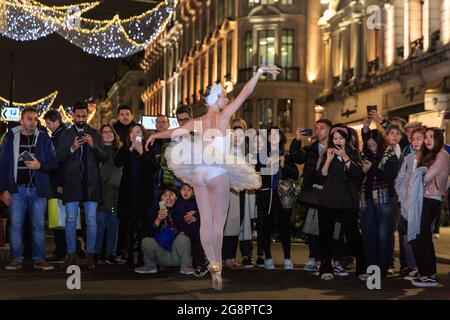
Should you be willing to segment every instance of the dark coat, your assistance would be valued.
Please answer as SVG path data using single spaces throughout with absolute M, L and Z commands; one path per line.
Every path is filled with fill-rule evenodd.
M 61 135 L 60 142 L 57 148 L 57 156 L 59 164 L 63 166 L 64 170 L 64 184 L 63 203 L 85 200 L 100 203 L 102 202 L 102 197 L 100 171 L 99 165 L 103 162 L 107 162 L 108 158 L 100 133 L 88 125 L 86 133 L 92 136 L 94 144 L 94 149 L 88 146 L 84 147 L 87 152 L 87 169 L 88 175 L 87 198 L 83 200 L 83 190 L 81 172 L 81 153 L 80 149 L 71 154 L 71 147 L 78 133 L 76 127 L 72 126 L 64 131 Z
M 319 142 L 317 141 L 311 145 L 306 147 L 302 149 L 301 142 L 294 139 L 291 144 L 290 149 L 290 154 L 293 160 L 297 164 L 304 165 L 303 171 L 303 175 L 302 190 L 310 189 L 317 177 L 317 163 L 319 160 Z
M 139 222 L 143 221 L 145 214 L 152 205 L 153 203 L 153 185 L 152 174 L 155 165 L 155 161 L 150 152 L 144 152 L 142 156 L 139 156 L 137 152 L 133 150 L 134 156 L 138 156 L 140 167 L 139 181 L 137 185 L 134 185 L 132 179 L 132 153 L 127 146 L 123 146 L 117 155 L 114 164 L 118 167 L 123 167 L 122 172 L 122 176 L 119 190 L 118 209 L 118 215 L 121 220 L 127 220 Z
M 103 204 L 97 208 L 99 212 L 108 213 L 117 213 L 118 207 L 118 197 L 120 184 L 121 180 L 122 170 L 114 165 L 115 158 L 118 152 L 116 148 L 112 146 L 105 146 L 106 151 L 108 155 L 108 162 L 102 163 L 100 168 L 102 185 L 103 200 Z
M 176 228 L 175 222 L 173 218 L 173 208 L 167 208 L 167 218 L 161 222 L 159 226 L 155 226 L 155 221 L 158 216 L 159 206 L 156 204 L 149 208 L 148 208 L 144 217 L 143 230 L 142 228 L 141 237 L 142 239 L 148 237 L 152 238 L 156 236 L 160 231 L 163 225 L 167 224 L 171 225 Z
M 335 156 L 330 164 L 327 177 L 323 175 L 321 170 L 323 167 L 327 157 L 325 155 L 318 172 L 318 177 L 323 183 L 323 189 L 320 193 L 319 198 L 319 205 L 326 208 L 340 210 L 354 210 L 356 201 L 352 183 L 358 179 L 363 175 L 360 152 L 354 149 L 346 148 L 346 152 L 350 159 L 350 166 L 348 170 L 343 161 L 341 161 Z
M 175 222 L 176 227 L 180 232 L 184 232 L 191 240 L 200 240 L 200 217 L 199 210 L 195 198 L 193 198 L 186 200 L 180 197 L 176 201 L 174 205 L 172 216 Z M 184 217 L 189 211 L 197 211 L 194 215 L 197 220 L 195 223 L 189 224 L 185 222 Z
M 113 125 L 113 127 L 114 129 L 120 138 L 120 139 L 124 146 L 127 142 L 127 137 L 128 139 L 130 129 L 136 124 L 133 120 L 129 125 L 125 125 L 118 121 Z
M 59 187 L 63 187 L 64 183 L 64 166 L 58 164 L 58 168 L 54 171 L 50 173 L 50 185 L 49 198 L 61 197 L 63 195 L 58 195 L 56 189 Z M 67 128 L 63 123 L 56 131 L 52 133 L 51 139 L 55 148 L 55 150 L 58 146 L 61 139 L 62 134 Z

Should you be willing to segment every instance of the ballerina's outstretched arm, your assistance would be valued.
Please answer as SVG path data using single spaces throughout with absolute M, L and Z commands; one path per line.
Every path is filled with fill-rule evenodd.
M 260 67 L 253 77 L 248 81 L 235 100 L 229 104 L 223 109 L 222 114 L 226 117 L 231 118 L 235 112 L 237 112 L 240 107 L 245 101 L 253 92 L 256 86 L 261 75 L 267 72 L 275 76 L 279 74 L 281 70 L 277 67 L 274 66 L 270 67 Z
M 176 137 L 182 136 L 189 132 L 192 132 L 194 129 L 194 119 L 192 119 L 179 128 L 171 129 L 164 131 L 152 134 L 148 139 L 146 143 L 145 148 L 148 152 L 149 150 L 149 145 L 153 146 L 154 143 L 156 139 L 170 139 Z

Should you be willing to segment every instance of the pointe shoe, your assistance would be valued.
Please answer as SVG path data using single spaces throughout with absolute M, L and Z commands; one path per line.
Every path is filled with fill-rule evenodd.
M 211 263 L 208 267 L 208 269 L 211 275 L 212 279 L 212 288 L 216 290 L 222 290 L 222 284 L 221 269 L 221 265 L 218 263 Z

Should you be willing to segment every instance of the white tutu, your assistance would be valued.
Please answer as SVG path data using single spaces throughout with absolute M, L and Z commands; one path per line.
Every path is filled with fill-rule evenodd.
M 255 171 L 254 167 L 247 162 L 243 156 L 231 154 L 226 147 L 228 140 L 224 137 L 216 137 L 213 141 L 209 142 L 205 145 L 201 143 L 196 143 L 184 136 L 181 142 L 172 142 L 167 148 L 165 152 L 165 156 L 167 160 L 168 167 L 174 174 L 180 180 L 191 185 L 194 171 L 200 167 L 203 171 L 210 167 L 212 172 L 218 168 L 226 170 L 230 183 L 232 189 L 238 191 L 259 189 L 261 186 L 261 176 Z

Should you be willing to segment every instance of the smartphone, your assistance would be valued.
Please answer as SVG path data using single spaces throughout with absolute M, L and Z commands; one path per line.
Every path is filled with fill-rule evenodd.
M 24 161 L 34 161 L 34 159 L 31 154 L 27 151 L 22 152 L 19 156 L 19 160 Z
M 450 110 L 447 110 L 444 115 L 445 120 L 450 120 Z
M 167 209 L 164 201 L 160 201 L 159 204 L 160 211 L 161 210 L 166 210 Z
M 79 138 L 77 139 L 83 140 L 84 138 L 85 132 L 83 131 L 79 131 L 77 137 Z
M 371 115 L 369 114 L 373 111 L 377 111 L 375 112 L 379 111 L 377 109 L 377 105 L 368 105 L 367 108 L 367 113 L 369 117 Z
M 137 136 L 136 139 L 136 141 L 142 143 L 143 139 L 143 137 L 139 136 Z
M 302 131 L 301 134 L 303 136 L 311 137 L 315 134 L 314 133 L 313 129 L 306 129 Z

